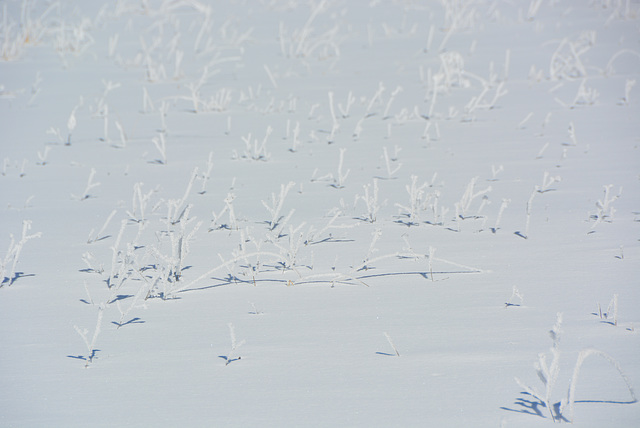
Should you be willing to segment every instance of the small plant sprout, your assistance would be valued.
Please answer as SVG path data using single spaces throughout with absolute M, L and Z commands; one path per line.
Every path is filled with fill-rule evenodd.
M 151 190 L 144 195 L 142 189 L 143 183 L 136 183 L 133 187 L 132 207 L 132 211 L 126 211 L 126 213 L 129 217 L 129 220 L 138 223 L 143 223 L 145 220 L 145 215 L 146 207 L 154 192 L 154 190 Z
M 273 130 L 271 126 L 268 126 L 266 130 L 265 136 L 261 143 L 257 138 L 252 141 L 252 134 L 250 133 L 245 137 L 241 137 L 245 145 L 245 149 L 242 158 L 258 161 L 266 161 L 270 158 L 270 154 L 266 151 L 266 145 L 267 141 Z
M 535 18 L 541 5 L 542 5 L 542 0 L 531 0 L 528 8 L 527 11 L 526 19 L 529 21 L 533 21 Z
M 154 104 L 152 100 L 146 87 L 143 87 L 143 107 L 142 112 L 146 114 L 149 113 L 154 112 L 156 109 Z
M 474 177 L 468 184 L 464 193 L 457 205 L 459 208 L 459 217 L 462 219 L 467 218 L 472 203 L 477 197 L 485 195 L 493 190 L 491 186 L 490 186 L 483 190 L 475 192 L 475 186 L 479 177 Z
M 433 269 L 433 262 L 437 259 L 435 258 L 436 248 L 429 246 L 428 253 L 428 263 L 429 275 L 431 279 L 432 282 L 435 282 L 434 274 Z
M 337 132 L 339 128 L 339 124 L 335 113 L 334 106 L 334 96 L 333 92 L 330 91 L 328 94 L 329 102 L 330 113 L 332 120 L 332 129 L 329 137 L 329 141 L 330 143 L 334 141 L 336 132 Z
M 537 192 L 540 193 L 544 193 L 555 190 L 556 189 L 550 188 L 553 184 L 561 182 L 561 177 L 559 176 L 551 176 L 551 174 L 547 171 L 545 171 L 543 177 L 543 181 L 541 186 L 536 186 L 537 188 Z
M 376 221 L 378 212 L 380 208 L 378 201 L 378 180 L 374 178 L 373 180 L 373 184 L 368 184 L 363 186 L 364 192 L 364 196 L 356 196 L 356 201 L 361 200 L 364 202 L 367 209 L 367 214 L 362 218 L 371 223 L 373 223 Z
M 550 348 L 552 359 L 550 366 L 547 361 L 547 355 L 543 353 L 538 354 L 538 360 L 534 366 L 538 376 L 545 388 L 543 393 L 538 392 L 536 388 L 525 385 L 519 378 L 515 378 L 516 382 L 528 393 L 540 401 L 547 409 L 551 418 L 554 422 L 562 415 L 555 415 L 551 397 L 559 372 L 559 345 L 562 321 L 562 313 L 558 313 L 555 325 L 549 333 L 554 345 Z
M 37 154 L 39 160 L 38 164 L 43 166 L 46 165 L 48 155 L 51 150 L 51 146 L 47 145 L 46 147 L 45 145 L 43 152 L 38 151 Z
M 85 252 L 82 256 L 83 261 L 87 267 L 83 272 L 100 274 L 104 273 L 104 269 L 103 265 L 98 263 L 95 257 L 89 252 Z M 86 289 L 86 282 L 85 287 Z
M 107 218 L 102 227 L 97 233 L 94 233 L 95 230 L 93 228 L 90 232 L 87 242 L 89 244 L 105 239 L 109 236 L 104 236 L 104 232 L 108 226 L 108 225 L 117 212 L 118 211 L 114 209 Z
M 505 308 L 507 308 L 511 306 L 520 306 L 523 304 L 523 300 L 524 300 L 523 296 L 514 284 L 512 291 L 511 297 L 509 298 L 505 304 Z
M 517 129 L 524 129 L 526 128 L 525 124 L 533 117 L 534 114 L 535 113 L 531 112 L 517 125 Z
M 39 70 L 36 74 L 35 80 L 31 88 L 31 95 L 27 103 L 27 106 L 31 106 L 35 100 L 35 99 L 39 94 L 41 90 L 40 85 L 41 84 L 43 80 L 41 76 L 41 72 Z
M 627 79 L 625 83 L 625 94 L 622 100 L 623 105 L 629 105 L 630 99 L 630 93 L 632 89 L 636 84 L 636 80 L 634 79 Z
M 596 213 L 590 216 L 591 219 L 595 219 L 595 223 L 593 224 L 589 233 L 593 232 L 596 226 L 598 226 L 601 222 L 605 221 L 612 222 L 615 211 L 615 208 L 611 205 L 622 195 L 622 186 L 619 190 L 618 194 L 615 196 L 611 196 L 611 189 L 613 185 L 604 186 L 604 197 L 596 202 L 596 207 L 597 209 Z
M 492 178 L 487 181 L 498 181 L 497 176 L 499 173 L 504 171 L 504 169 L 503 165 L 500 165 L 500 166 L 496 168 L 495 165 L 493 165 L 491 166 L 492 174 Z
M 225 206 L 218 214 L 212 211 L 213 219 L 209 231 L 212 231 L 218 229 L 225 229 L 236 230 L 238 229 L 238 225 L 233 205 L 233 202 L 235 198 L 234 194 L 230 192 L 224 200 Z M 228 215 L 228 223 L 221 223 L 220 220 L 225 213 L 229 214 Z
M 160 133 L 166 134 L 168 130 L 167 127 L 166 119 L 168 114 L 169 108 L 169 102 L 165 100 L 163 100 L 160 104 L 158 111 L 160 115 L 161 123 Z
M 167 164 L 166 141 L 165 135 L 163 132 L 159 132 L 157 137 L 153 137 L 152 141 L 154 145 L 160 154 L 160 158 L 155 160 L 155 163 L 165 165 Z
M 394 352 L 394 354 L 398 357 L 400 356 L 399 352 L 396 347 L 390 336 L 387 332 L 384 332 L 383 334 L 389 343 Z
M 411 184 L 404 186 L 409 196 L 409 202 L 408 206 L 396 203 L 396 206 L 402 210 L 402 214 L 408 217 L 408 221 L 406 224 L 409 226 L 418 224 L 417 223 L 419 215 L 418 214 L 423 204 L 423 199 L 428 183 L 424 183 L 418 186 L 418 177 L 415 175 L 411 175 Z
M 281 184 L 280 188 L 280 192 L 278 196 L 274 193 L 272 193 L 271 198 L 271 203 L 270 205 L 263 201 L 262 202 L 263 205 L 271 215 L 271 219 L 267 223 L 269 226 L 269 230 L 273 231 L 280 223 L 283 218 L 280 214 L 286 197 L 290 190 L 295 186 L 295 182 L 289 182 L 287 185 Z
M 99 182 L 94 182 L 94 180 L 96 172 L 95 168 L 92 168 L 89 175 L 88 179 L 87 184 L 84 191 L 80 197 L 78 199 L 82 201 L 88 199 L 92 197 L 90 193 L 91 190 L 101 185 L 100 184 Z
M 22 235 L 19 241 L 16 243 L 13 234 L 10 235 L 10 243 L 7 251 L 3 259 L 0 259 L 0 287 L 6 283 L 11 286 L 20 275 L 20 273 L 16 272 L 16 267 L 23 247 L 30 239 L 42 237 L 40 232 L 28 236 L 28 232 L 31 228 L 31 221 L 27 220 L 23 221 Z
M 86 361 L 85 368 L 88 368 L 93 361 L 96 356 L 96 354 L 99 350 L 95 348 L 96 343 L 99 335 L 101 331 L 102 322 L 104 313 L 105 306 L 106 305 L 102 304 L 98 307 L 98 311 L 96 323 L 93 334 L 90 340 L 88 336 L 89 332 L 86 328 L 81 330 L 78 326 L 73 326 L 76 331 L 82 338 L 87 348 L 88 355 L 84 356 L 74 357 L 82 359 Z
M 390 117 L 389 114 L 390 109 L 393 102 L 396 96 L 403 90 L 401 86 L 398 86 L 391 94 L 391 95 L 388 101 L 385 109 L 383 115 L 383 119 L 387 119 Z
M 339 157 L 338 172 L 337 170 L 338 175 L 337 179 L 338 180 L 334 179 L 335 182 L 330 186 L 340 189 L 344 188 L 344 184 L 350 172 L 350 169 L 347 169 L 347 172 L 343 171 L 344 161 L 344 155 L 347 149 L 342 147 L 339 152 Z
M 295 153 L 297 150 L 297 148 L 301 143 L 299 138 L 300 134 L 300 125 L 299 121 L 296 121 L 296 124 L 293 130 L 292 135 L 293 133 L 292 143 L 291 147 L 289 149 L 290 152 Z M 289 121 L 288 120 L 287 125 L 289 125 Z
M 253 302 L 249 302 L 252 308 L 252 311 L 249 312 L 249 314 L 256 315 L 263 315 L 263 312 L 258 310 L 256 306 Z
M 571 143 L 570 143 L 566 145 L 577 146 L 577 140 L 575 131 L 575 127 L 573 122 L 570 122 L 568 129 L 568 133 Z
M 599 97 L 599 92 L 593 88 L 587 87 L 586 84 L 587 79 L 586 78 L 582 80 L 577 93 L 573 101 L 569 107 L 574 109 L 576 106 L 591 105 L 595 104 L 595 103 Z
M 614 294 L 605 312 L 603 313 L 600 305 L 598 305 L 599 309 L 599 315 L 602 320 L 607 320 L 602 322 L 605 322 L 617 326 L 618 322 L 618 294 Z
M 387 174 L 387 179 L 393 179 L 395 175 L 400 169 L 402 167 L 402 163 L 398 163 L 396 166 L 392 166 L 392 162 L 396 163 L 398 159 L 397 155 L 400 150 L 398 146 L 395 146 L 395 154 L 391 159 L 388 153 L 387 147 L 383 147 L 383 153 Z
M 109 37 L 108 44 L 108 58 L 114 58 L 119 39 L 119 33 L 117 33 Z
M 542 147 L 538 153 L 535 159 L 541 159 L 543 158 L 543 154 L 549 146 L 551 144 L 548 142 L 546 142 Z
M 206 170 L 202 176 L 202 185 L 201 189 L 199 193 L 201 194 L 205 194 L 206 192 L 206 186 L 211 176 L 211 172 L 213 168 L 213 152 L 210 152 L 208 156 L 207 165 L 207 166 Z
M 67 140 L 65 144 L 67 145 L 71 145 L 71 139 L 72 133 L 77 125 L 76 112 L 83 104 L 84 102 L 82 97 L 81 97 L 79 102 L 73 109 L 68 119 L 67 124 L 68 135 Z
M 124 130 L 120 122 L 116 120 L 115 123 L 117 130 L 118 128 L 120 139 L 120 145 L 114 145 L 114 147 L 121 148 L 125 148 L 127 145 L 127 141 L 128 139 Z
M 385 90 L 385 88 L 382 82 L 379 82 L 379 85 L 377 90 L 369 102 L 365 113 L 365 117 L 367 117 L 371 115 L 371 110 L 376 102 L 381 97 Z
M 535 187 L 528 200 L 526 206 L 526 220 L 525 229 L 524 233 L 519 231 L 514 233 L 519 236 L 525 239 L 528 239 L 529 233 L 530 219 L 531 217 L 533 200 L 535 196 L 538 192 L 538 186 Z
M 234 327 L 232 323 L 228 324 L 230 334 L 231 344 L 231 349 L 227 356 L 222 356 L 222 358 L 226 360 L 225 366 L 230 364 L 232 362 L 240 360 L 242 358 L 239 356 L 237 356 L 237 350 L 247 341 L 243 340 L 239 342 L 237 341 Z
M 503 199 L 499 209 L 495 224 L 493 228 L 491 228 L 492 233 L 496 233 L 500 228 L 499 226 L 505 209 L 506 209 L 510 202 L 510 199 Z
M 355 101 L 355 97 L 352 92 L 353 91 L 349 91 L 347 98 L 346 103 L 344 107 L 341 103 L 338 103 L 338 110 L 340 111 L 342 118 L 348 118 L 350 110 Z
M 61 132 L 59 128 L 50 127 L 45 134 L 54 136 L 59 143 L 63 143 L 64 142 L 64 138 L 62 136 Z

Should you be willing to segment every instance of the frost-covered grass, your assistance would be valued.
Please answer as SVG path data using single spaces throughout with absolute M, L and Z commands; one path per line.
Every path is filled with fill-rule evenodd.
M 163 0 L 100 2 L 6 0 L 0 7 L 0 94 L 1 158 L 0 263 L 1 363 L 0 426 L 538 426 L 570 422 L 578 426 L 634 426 L 640 418 L 634 390 L 639 385 L 640 167 L 637 82 L 640 66 L 637 26 L 640 8 L 634 1 L 415 2 L 321 0 L 204 2 Z M 555 318 L 550 354 L 547 332 Z

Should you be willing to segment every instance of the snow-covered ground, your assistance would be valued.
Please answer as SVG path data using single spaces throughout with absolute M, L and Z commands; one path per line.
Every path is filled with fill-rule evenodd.
M 640 385 L 640 91 L 640 4 L 635 0 L 418 1 L 276 0 L 271 1 L 121 0 L 111 2 L 8 0 L 0 2 L 0 161 L 0 261 L 2 265 L 0 296 L 0 425 L 4 427 L 337 426 L 529 427 L 571 422 L 576 426 L 638 427 L 640 410 L 632 388 Z

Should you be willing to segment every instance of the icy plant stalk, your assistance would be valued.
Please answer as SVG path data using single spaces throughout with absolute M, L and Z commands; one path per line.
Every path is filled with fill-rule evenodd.
M 102 321 L 104 312 L 104 305 L 99 305 L 98 312 L 96 324 L 91 340 L 88 339 L 88 330 L 86 329 L 81 330 L 79 327 L 75 326 L 74 327 L 76 331 L 82 338 L 88 350 L 88 354 L 86 358 L 85 357 L 86 362 L 85 367 L 88 367 L 95 357 L 95 354 L 97 351 L 95 347 L 96 342 L 101 330 Z
M 229 323 L 228 325 L 230 334 L 231 344 L 231 349 L 229 353 L 226 358 L 226 366 L 230 363 L 235 360 L 239 360 L 241 357 L 234 358 L 237 350 L 239 348 L 245 343 L 245 340 L 238 342 L 236 338 L 235 331 L 233 324 Z
M 395 174 L 399 171 L 402 166 L 402 163 L 398 163 L 398 164 L 394 169 L 391 165 L 392 160 L 393 161 L 397 161 L 397 153 L 399 149 L 396 145 L 396 157 L 395 155 L 393 159 L 390 159 L 387 148 L 385 146 L 383 149 L 385 162 L 387 173 L 387 178 L 392 179 Z
M 160 155 L 160 159 L 155 160 L 157 163 L 165 165 L 167 164 L 166 143 L 165 135 L 163 132 L 159 132 L 157 137 L 153 137 L 152 141 L 154 145 L 158 151 Z M 164 123 L 162 128 L 165 128 Z
M 544 404 L 554 422 L 556 421 L 556 416 L 554 415 L 551 400 L 551 395 L 557 379 L 559 371 L 559 344 L 562 321 L 562 313 L 558 313 L 555 325 L 549 333 L 554 345 L 550 348 L 552 360 L 550 365 L 547 364 L 547 355 L 543 353 L 538 354 L 538 361 L 534 366 L 538 376 L 545 387 L 544 393 L 538 392 L 535 388 L 525 385 L 520 379 L 516 378 L 516 382 L 527 392 Z
M 263 205 L 271 215 L 271 220 L 268 222 L 271 230 L 273 231 L 277 226 L 282 218 L 280 215 L 285 199 L 289 191 L 295 186 L 295 182 L 290 182 L 285 186 L 283 183 L 280 188 L 280 193 L 277 197 L 273 192 L 271 198 L 271 205 L 268 205 L 266 202 L 262 201 Z
M 396 355 L 397 356 L 399 357 L 400 355 L 398 350 L 397 349 L 390 336 L 387 332 L 385 332 L 383 333 L 393 350 Z
M 31 239 L 40 237 L 41 233 L 39 232 L 28 236 L 28 232 L 31 228 L 31 221 L 25 220 L 23 222 L 22 237 L 16 244 L 13 235 L 10 235 L 10 244 L 4 259 L 0 260 L 0 286 L 6 282 L 10 285 L 16 280 L 17 276 L 15 270 L 24 244 Z M 7 269 L 9 264 L 11 264 L 11 268 Z
M 104 223 L 102 227 L 98 232 L 94 234 L 94 230 L 93 228 L 89 234 L 89 236 L 87 242 L 89 244 L 93 243 L 106 237 L 103 234 L 111 220 L 117 212 L 118 211 L 114 209 L 108 217 Z
M 411 179 L 411 184 L 404 186 L 409 196 L 409 205 L 405 206 L 400 204 L 396 204 L 396 206 L 405 211 L 407 216 L 409 217 L 410 222 L 416 221 L 418 217 L 418 211 L 421 204 L 422 199 L 424 195 L 424 191 L 427 186 L 427 183 L 423 183 L 420 187 L 417 183 L 418 176 L 412 174 Z
M 623 99 L 623 103 L 628 106 L 630 99 L 630 94 L 631 90 L 636 84 L 636 80 L 634 79 L 627 79 L 625 85 L 625 95 Z
M 508 199 L 503 199 L 500 207 L 499 210 L 495 225 L 492 229 L 492 233 L 496 233 L 499 228 L 499 225 L 501 221 L 504 210 L 505 210 L 510 202 L 510 200 Z
M 208 157 L 207 166 L 206 172 L 203 174 L 202 179 L 202 185 L 201 189 L 200 194 L 205 194 L 206 192 L 206 187 L 207 183 L 210 179 L 211 175 L 211 172 L 213 168 L 213 152 L 210 152 Z
M 342 188 L 344 187 L 344 183 L 346 180 L 350 172 L 350 168 L 345 172 L 344 170 L 343 172 L 344 156 L 345 151 L 346 153 L 346 148 L 341 148 L 340 150 L 338 170 L 338 177 L 337 181 L 333 186 L 337 188 Z
M 80 196 L 80 200 L 85 200 L 91 197 L 90 193 L 89 192 L 94 188 L 100 186 L 100 182 L 96 183 L 93 180 L 97 171 L 93 168 L 92 168 L 88 179 L 86 187 L 81 197 Z
M 569 386 L 566 400 L 563 400 L 561 407 L 561 413 L 563 413 L 568 406 L 569 419 L 572 423 L 574 419 L 575 390 L 582 365 L 587 358 L 592 355 L 599 355 L 605 359 L 614 366 L 624 381 L 630 393 L 632 403 L 638 402 L 637 401 L 634 390 L 628 378 L 622 370 L 621 366 L 615 359 L 605 352 L 591 348 L 580 350 Z
M 372 223 L 376 221 L 378 212 L 380 208 L 378 201 L 378 180 L 373 178 L 373 185 L 371 191 L 371 185 L 369 184 L 363 186 L 364 190 L 364 196 L 357 196 L 356 198 L 362 199 L 366 206 L 367 210 L 366 220 Z

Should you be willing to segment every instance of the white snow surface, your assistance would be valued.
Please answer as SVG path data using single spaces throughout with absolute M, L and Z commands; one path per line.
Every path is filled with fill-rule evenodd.
M 7 427 L 390 427 L 535 427 L 570 422 L 579 427 L 639 427 L 640 408 L 632 388 L 640 388 L 640 68 L 640 3 L 636 0 L 409 1 L 285 0 L 240 1 L 169 0 L 67 1 L 4 0 L 0 4 L 0 162 L 0 263 L 0 426 Z M 581 351 L 592 348 L 607 354 L 592 354 L 577 366 Z

